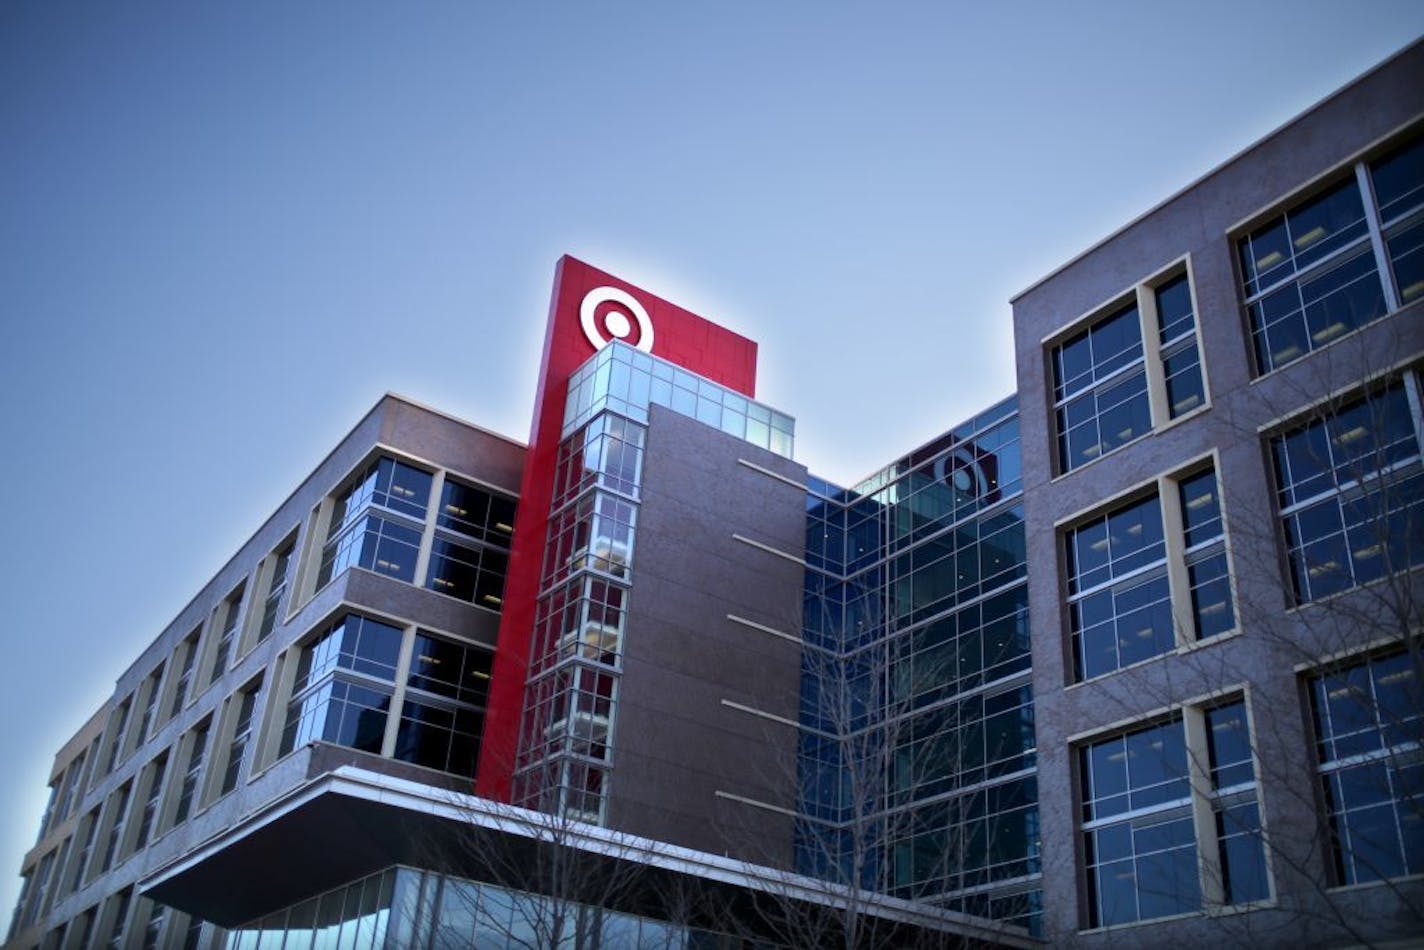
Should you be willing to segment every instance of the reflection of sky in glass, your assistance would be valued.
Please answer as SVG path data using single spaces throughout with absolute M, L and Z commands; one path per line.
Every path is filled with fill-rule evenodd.
M 565 438 L 603 410 L 611 410 L 637 422 L 647 423 L 650 405 L 660 405 L 784 457 L 793 457 L 794 419 L 709 380 L 619 341 L 612 341 L 571 375 L 561 438 Z

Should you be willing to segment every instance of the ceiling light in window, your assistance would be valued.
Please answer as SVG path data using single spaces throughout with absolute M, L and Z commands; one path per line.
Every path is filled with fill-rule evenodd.
M 1189 499 L 1186 507 L 1191 510 L 1196 510 L 1210 503 L 1214 500 L 1214 492 L 1207 492 Z
M 1258 271 L 1264 270 L 1278 263 L 1283 257 L 1282 253 L 1278 251 L 1271 251 L 1271 252 L 1256 260 L 1255 265 Z
M 1298 249 L 1302 249 L 1319 240 L 1327 234 L 1325 226 L 1318 226 L 1295 238 L 1293 242 L 1294 246 Z
M 1354 442 L 1368 434 L 1368 430 L 1365 426 L 1361 425 L 1344 432 L 1337 436 L 1334 441 L 1338 444 L 1345 445 Z
M 1201 397 L 1197 394 L 1193 393 L 1174 403 L 1172 408 L 1179 413 L 1184 412 L 1201 402 Z
M 1337 321 L 1311 335 L 1312 339 L 1317 343 L 1323 343 L 1333 338 L 1348 329 L 1343 322 Z

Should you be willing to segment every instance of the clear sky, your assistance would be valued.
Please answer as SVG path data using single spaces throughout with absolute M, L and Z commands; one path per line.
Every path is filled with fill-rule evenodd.
M 394 390 L 520 439 L 526 436 L 553 262 L 567 251 L 761 342 L 760 398 L 798 417 L 798 457 L 821 476 L 851 482 L 1012 391 L 1009 296 L 1424 32 L 1420 1 L 1119 3 L 284 4 L 0 3 L 0 460 L 15 476 L 0 567 L 5 653 L 0 674 L 0 913 L 9 919 L 21 853 L 31 845 L 53 752 L 111 692 L 114 680 L 384 390 Z

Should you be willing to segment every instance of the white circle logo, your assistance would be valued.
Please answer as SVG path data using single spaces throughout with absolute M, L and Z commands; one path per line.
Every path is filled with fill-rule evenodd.
M 629 293 L 611 286 L 604 286 L 592 290 L 583 298 L 580 309 L 580 321 L 584 334 L 596 350 L 601 349 L 612 339 L 625 340 L 632 334 L 633 327 L 629 317 L 638 325 L 637 349 L 650 353 L 653 347 L 654 333 L 652 323 L 644 307 Z M 603 329 L 607 331 L 607 336 L 600 330 L 597 309 L 604 303 L 616 304 L 623 309 L 609 309 L 602 315 Z

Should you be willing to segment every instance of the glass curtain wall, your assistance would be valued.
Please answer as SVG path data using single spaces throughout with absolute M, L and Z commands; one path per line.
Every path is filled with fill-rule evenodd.
M 541 936 L 554 912 L 568 916 L 567 930 L 556 946 L 570 950 L 620 950 L 627 948 L 656 948 L 660 950 L 730 950 L 743 944 L 729 935 L 440 874 L 403 867 L 394 867 L 295 904 L 227 933 L 226 950 L 461 950 L 502 950 L 509 947 L 544 946 Z
M 802 814 L 797 837 L 798 869 L 1026 926 L 1037 929 L 1041 913 L 1037 797 L 1017 407 L 1010 398 L 846 491 L 813 479 L 808 497 L 801 759 Z

